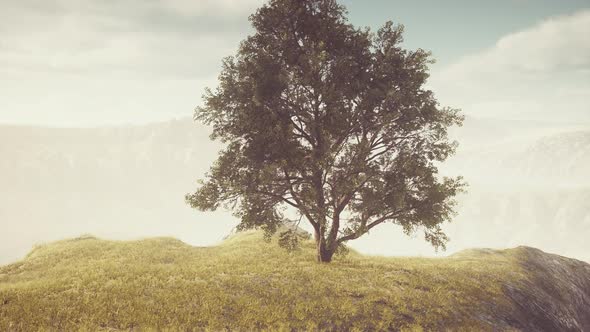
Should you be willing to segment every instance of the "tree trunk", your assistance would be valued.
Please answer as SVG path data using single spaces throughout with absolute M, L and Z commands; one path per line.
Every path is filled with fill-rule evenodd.
M 327 263 L 331 262 L 334 251 L 329 248 L 326 244 L 326 241 L 321 237 L 317 238 L 316 236 L 317 250 L 317 258 L 318 262 L 323 263 Z

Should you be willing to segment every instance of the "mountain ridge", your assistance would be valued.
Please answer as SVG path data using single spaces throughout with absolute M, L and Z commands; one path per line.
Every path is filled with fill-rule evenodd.
M 88 232 L 111 238 L 143 237 L 174 234 L 191 243 L 209 244 L 222 238 L 235 224 L 235 218 L 230 213 L 218 212 L 213 223 L 211 214 L 198 214 L 184 203 L 184 196 L 196 188 L 196 180 L 203 177 L 214 160 L 221 144 L 209 141 L 209 128 L 199 126 L 187 118 L 166 122 L 135 126 L 110 126 L 99 128 L 70 128 L 14 127 L 10 130 L 0 125 L 0 183 L 5 190 L 0 191 L 0 219 L 4 232 L 0 236 L 0 263 L 14 260 L 25 255 L 29 247 L 37 242 L 69 237 Z M 460 197 L 458 221 L 444 226 L 452 240 L 448 247 L 453 251 L 475 246 L 506 247 L 525 244 L 588 260 L 590 250 L 581 230 L 590 227 L 590 206 L 585 203 L 590 195 L 590 185 L 585 175 L 590 166 L 590 155 L 580 150 L 580 159 L 568 152 L 571 136 L 542 135 L 515 147 L 516 152 L 504 158 L 503 150 L 485 150 L 486 144 L 472 144 L 483 152 L 475 154 L 460 149 L 474 140 L 492 142 L 500 133 L 503 139 L 513 131 L 513 126 L 503 127 L 501 122 L 476 121 L 466 122 L 467 134 L 460 136 L 459 153 L 443 164 L 441 170 L 450 170 L 453 175 L 463 175 L 470 186 L 466 195 Z M 540 148 L 541 153 L 525 154 L 526 146 L 542 141 L 544 137 L 555 138 L 557 158 Z M 406 252 L 387 249 L 383 241 L 380 246 L 385 254 L 416 253 L 431 255 L 435 252 L 421 245 L 417 239 Z M 576 138 L 581 130 L 571 130 Z

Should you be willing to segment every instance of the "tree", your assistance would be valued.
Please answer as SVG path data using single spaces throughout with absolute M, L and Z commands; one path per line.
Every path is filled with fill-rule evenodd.
M 347 22 L 345 8 L 333 0 L 271 0 L 249 17 L 256 32 L 242 41 L 236 56 L 224 59 L 217 90 L 206 89 L 203 106 L 196 109 L 195 118 L 214 128 L 211 138 L 221 140 L 226 146 L 195 193 L 185 196 L 192 207 L 202 210 L 214 210 L 221 206 L 233 209 L 240 220 L 239 229 L 262 228 L 269 234 L 274 233 L 288 218 L 289 211 L 295 211 L 313 226 L 319 262 L 330 262 L 335 251 L 345 242 L 357 238 L 383 223 L 390 222 L 400 225 L 407 234 L 422 230 L 427 241 L 437 248 L 444 248 L 448 238 L 439 226 L 454 215 L 455 196 L 463 187 L 462 178 L 444 178 L 438 175 L 436 165 L 454 152 L 457 143 L 449 140 L 446 130 L 453 125 L 460 125 L 463 119 L 458 110 L 440 107 L 432 92 L 424 87 L 432 61 L 429 53 L 421 49 L 411 51 L 401 48 L 403 26 L 387 23 L 374 34 L 367 28 L 359 30 Z

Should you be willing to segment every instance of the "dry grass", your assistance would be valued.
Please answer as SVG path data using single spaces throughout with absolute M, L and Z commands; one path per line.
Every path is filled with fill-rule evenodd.
M 63 241 L 35 248 L 23 261 L 0 268 L 0 331 L 64 330 L 294 330 L 370 330 L 377 329 L 417 331 L 426 330 L 486 330 L 492 327 L 485 322 L 498 310 L 509 310 L 509 304 L 504 299 L 502 285 L 523 277 L 515 254 L 511 251 L 473 251 L 447 258 L 398 258 L 368 257 L 352 252 L 347 257 L 337 257 L 332 264 L 319 264 L 314 261 L 313 242 L 305 242 L 301 250 L 289 253 L 271 243 L 264 242 L 260 232 L 247 232 L 235 236 L 216 247 L 192 247 L 172 238 L 157 238 L 131 242 L 109 241 L 88 237 Z

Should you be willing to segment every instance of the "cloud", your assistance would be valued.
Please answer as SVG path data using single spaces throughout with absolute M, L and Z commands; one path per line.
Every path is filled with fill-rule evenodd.
M 572 16 L 549 20 L 535 28 L 506 36 L 498 42 L 492 56 L 498 60 L 500 65 L 523 71 L 531 71 L 552 72 L 562 70 L 590 69 L 590 40 L 587 34 L 590 29 L 590 10 Z
M 590 30 L 590 10 L 585 10 L 570 15 L 551 18 L 544 21 L 534 27 L 507 35 L 500 39 L 494 47 L 481 53 L 466 57 L 460 62 L 449 68 L 450 71 L 478 72 L 494 70 L 509 70 L 524 73 L 549 73 L 559 71 L 590 70 L 590 38 L 587 37 Z
M 141 0 L 98 1 L 92 0 L 24 0 L 20 1 L 0 0 L 0 122 L 17 123 L 30 123 L 59 126 L 87 126 L 124 123 L 142 123 L 192 115 L 194 109 L 200 102 L 204 87 L 215 85 L 222 58 L 234 54 L 240 41 L 251 32 L 247 17 L 261 4 L 261 0 Z
M 590 10 L 583 10 L 570 15 L 549 18 L 530 28 L 504 36 L 491 48 L 464 57 L 458 61 L 434 73 L 430 83 L 443 102 L 463 108 L 468 114 L 522 119 L 532 117 L 543 120 L 552 120 L 569 115 L 575 120 L 590 122 L 590 111 L 587 97 L 590 91 L 590 39 L 587 34 L 590 29 Z
M 231 15 L 240 14 L 246 12 L 251 12 L 262 5 L 264 1 L 262 0 L 201 0 L 197 1 L 193 0 L 161 0 L 160 4 L 177 12 L 183 14 L 193 15 L 197 14 L 200 15 L 213 13 L 213 15 Z
M 238 43 L 249 31 L 247 16 L 261 4 L 262 0 L 169 0 L 147 1 L 132 0 L 122 1 L 62 0 L 49 2 L 36 0 L 15 1 L 0 1 L 3 10 L 0 14 L 0 72 L 61 72 L 99 75 L 189 77 L 210 75 L 217 69 L 222 57 L 232 54 Z

